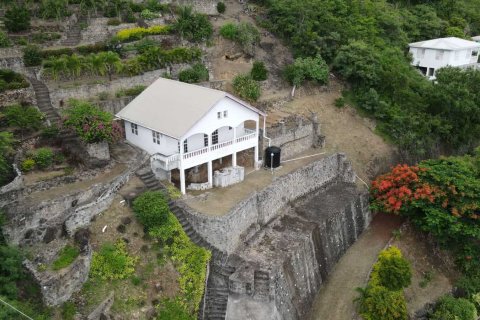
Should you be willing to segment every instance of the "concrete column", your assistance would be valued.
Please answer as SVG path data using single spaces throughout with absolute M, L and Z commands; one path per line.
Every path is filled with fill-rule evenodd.
M 181 167 L 179 168 L 180 174 L 180 190 L 182 194 L 186 194 L 186 187 L 185 174 L 185 170 Z
M 259 138 L 259 123 L 257 120 L 255 123 L 256 128 L 255 133 L 256 131 L 256 140 L 257 142 L 254 148 L 254 169 L 257 169 L 258 166 L 257 165 L 259 157 L 259 146 L 258 148 L 259 142 L 258 144 Z
M 208 161 L 207 165 L 208 169 L 208 182 L 210 189 L 213 185 L 213 170 L 212 161 L 210 161 L 212 160 Z
M 237 166 L 237 153 L 235 150 L 232 154 L 232 166 L 235 167 Z

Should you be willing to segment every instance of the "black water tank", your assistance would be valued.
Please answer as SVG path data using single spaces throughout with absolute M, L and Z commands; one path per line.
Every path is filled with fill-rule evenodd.
M 266 148 L 265 155 L 265 166 L 271 168 L 276 168 L 280 166 L 281 149 L 280 148 L 275 146 L 271 146 L 271 147 Z

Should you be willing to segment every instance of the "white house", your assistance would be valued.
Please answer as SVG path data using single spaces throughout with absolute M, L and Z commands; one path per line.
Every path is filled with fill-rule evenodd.
M 231 155 L 232 168 L 237 166 L 237 152 L 253 148 L 254 164 L 256 169 L 258 159 L 259 123 L 260 115 L 265 118 L 265 114 L 257 109 L 225 92 L 208 88 L 167 79 L 159 78 L 117 114 L 117 117 L 124 120 L 126 140 L 151 154 L 152 169 L 159 176 L 169 177 L 172 170 L 178 169 L 180 173 L 180 191 L 185 194 L 186 188 L 185 170 L 206 164 L 208 168 L 208 187 L 212 187 L 213 178 L 212 167 L 212 161 Z
M 464 67 L 476 67 L 478 62 L 478 57 L 480 49 L 480 43 L 454 37 L 449 37 L 417 42 L 409 44 L 409 51 L 412 55 L 413 58 L 412 65 L 416 67 L 426 76 L 431 80 L 435 79 L 436 70 L 443 67 L 449 66 L 466 68 Z
M 476 36 L 472 37 L 472 40 L 476 42 L 480 43 L 480 36 Z

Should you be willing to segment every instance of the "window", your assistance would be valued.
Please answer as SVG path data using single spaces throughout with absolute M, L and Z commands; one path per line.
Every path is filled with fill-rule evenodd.
M 160 136 L 161 136 L 159 132 L 153 131 L 152 130 L 153 141 L 154 143 L 159 144 L 160 144 Z
M 477 56 L 478 52 L 479 51 L 472 51 L 471 55 L 473 56 Z
M 433 77 L 434 75 L 435 69 L 434 68 L 430 68 L 428 71 L 428 76 Z
M 131 128 L 132 134 L 138 135 L 138 129 L 137 124 L 131 123 Z
M 216 130 L 212 133 L 212 145 L 214 145 L 218 144 L 218 129 Z
M 230 125 L 229 128 L 229 130 L 232 130 L 233 129 Z
M 423 58 L 425 54 L 425 49 L 417 49 L 417 57 L 419 58 Z
M 180 143 L 178 140 L 177 145 L 178 151 L 180 154 Z
M 208 145 L 208 135 L 206 134 L 204 134 L 204 147 L 207 147 Z
M 445 50 L 437 50 L 436 53 L 436 60 L 441 60 L 443 59 L 444 51 Z
M 222 113 L 221 112 L 217 112 L 217 119 L 221 119 L 222 117 Z
M 187 153 L 188 151 L 188 144 L 186 139 L 183 144 L 183 149 L 184 153 Z
M 224 110 L 226 111 L 223 111 L 223 116 L 224 118 L 228 117 L 228 110 Z

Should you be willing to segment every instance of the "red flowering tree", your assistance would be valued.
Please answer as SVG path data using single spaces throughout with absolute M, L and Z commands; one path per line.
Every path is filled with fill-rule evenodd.
M 107 112 L 105 112 L 85 101 L 73 100 L 69 101 L 70 108 L 65 111 L 65 115 L 63 121 L 63 125 L 74 130 L 85 143 L 95 143 L 103 141 L 107 141 L 109 142 L 116 141 L 122 138 L 123 134 L 122 127 L 117 122 L 113 121 L 113 115 Z

